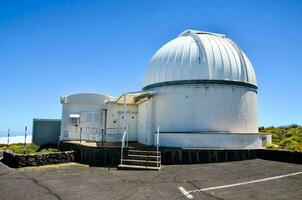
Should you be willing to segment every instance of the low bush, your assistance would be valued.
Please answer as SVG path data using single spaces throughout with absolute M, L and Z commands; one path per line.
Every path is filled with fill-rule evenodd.
M 272 135 L 272 144 L 267 146 L 267 148 L 278 149 L 298 150 L 302 150 L 302 126 L 294 125 L 290 126 L 276 127 L 266 127 L 268 128 L 261 127 L 260 126 L 259 131 L 269 133 L 273 134 Z
M 8 149 L 16 153 L 23 154 L 21 153 L 29 154 L 37 152 L 37 151 L 39 148 L 39 146 L 35 144 L 26 144 L 25 146 L 22 144 L 11 144 L 13 145 L 9 145 Z
M 266 148 L 273 149 L 279 149 L 280 147 L 278 145 L 274 144 L 270 144 L 266 146 Z
M 39 145 L 31 143 L 32 144 L 26 144 L 24 147 L 24 144 L 20 143 L 18 144 L 14 144 L 8 145 L 10 146 L 4 145 L 0 146 L 0 150 L 10 150 L 14 152 L 15 153 L 22 154 L 26 153 L 24 154 L 42 153 L 57 152 L 59 151 L 55 148 L 47 146 L 48 147 L 40 147 Z

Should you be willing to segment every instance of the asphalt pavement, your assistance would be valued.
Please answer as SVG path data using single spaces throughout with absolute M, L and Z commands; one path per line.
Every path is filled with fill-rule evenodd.
M 0 200 L 13 199 L 32 200 L 51 199 L 78 200 L 83 199 L 87 200 L 106 199 L 203 199 L 227 199 L 231 200 L 254 199 L 302 199 L 302 173 L 302 165 L 286 163 L 256 159 L 251 160 L 232 162 L 203 164 L 163 166 L 161 171 L 119 170 L 113 168 L 91 167 L 70 164 L 66 166 L 52 166 L 37 168 L 11 169 L 0 163 Z

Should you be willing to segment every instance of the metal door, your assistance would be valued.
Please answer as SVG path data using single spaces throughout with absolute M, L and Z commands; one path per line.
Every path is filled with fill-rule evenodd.
M 128 141 L 137 141 L 137 113 L 131 112 L 127 112 L 126 115 L 127 124 L 128 128 Z M 124 114 L 123 112 L 119 112 L 119 127 L 124 127 L 125 122 L 124 119 Z

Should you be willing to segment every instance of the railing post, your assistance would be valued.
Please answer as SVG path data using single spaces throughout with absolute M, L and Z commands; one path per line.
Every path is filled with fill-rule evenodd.
M 124 124 L 125 129 L 127 126 L 127 116 L 125 115 L 127 115 L 126 111 L 127 113 L 126 101 L 127 93 L 124 93 L 123 106 L 123 110 Z M 128 145 L 129 144 L 125 145 L 128 146 Z
M 125 144 L 125 140 L 127 133 L 128 127 L 126 127 L 122 138 L 121 151 L 121 165 L 123 162 L 123 152 Z
M 82 126 L 80 129 L 80 144 L 82 141 Z
M 121 151 L 121 163 L 122 165 L 123 157 L 123 148 L 124 148 L 123 144 L 123 140 L 122 138 Z
M 24 141 L 24 155 L 26 150 L 26 145 L 27 131 L 27 126 L 25 126 L 25 130 Z
M 157 167 L 159 167 L 159 163 L 158 162 L 159 162 L 159 158 L 158 154 L 159 152 L 159 127 L 158 125 L 157 130 Z
M 9 142 L 10 132 L 10 128 L 8 129 L 7 140 L 7 146 L 9 146 Z
M 101 135 L 102 133 L 101 137 L 102 143 L 102 147 L 104 144 L 104 129 L 101 129 Z

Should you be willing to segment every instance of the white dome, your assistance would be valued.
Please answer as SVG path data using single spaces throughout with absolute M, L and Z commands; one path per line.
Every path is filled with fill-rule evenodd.
M 231 40 L 224 35 L 206 32 L 190 30 L 186 30 L 173 40 L 166 44 L 157 51 L 150 61 L 145 74 L 143 86 L 146 89 L 159 84 L 168 84 L 172 82 L 186 80 L 193 83 L 196 81 L 202 81 L 212 83 L 221 81 L 244 84 L 257 88 L 256 76 L 253 68 L 248 58 L 238 46 Z

